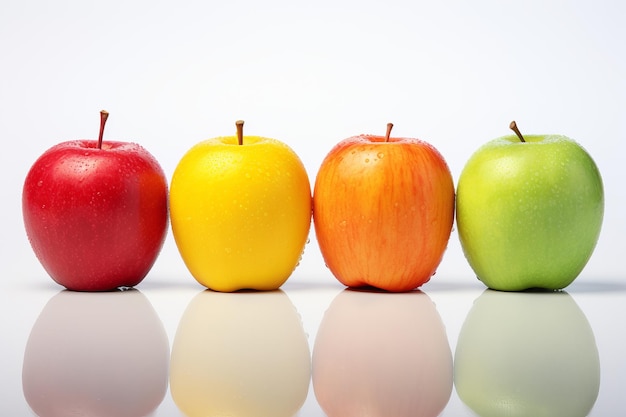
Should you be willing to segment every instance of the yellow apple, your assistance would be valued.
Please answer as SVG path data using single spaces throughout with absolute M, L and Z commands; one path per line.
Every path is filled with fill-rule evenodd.
M 204 141 L 191 148 L 182 158 L 175 170 L 170 187 L 170 212 L 173 235 L 181 256 L 190 272 L 199 283 L 213 290 L 227 292 L 243 289 L 270 290 L 279 288 L 289 277 L 297 265 L 307 240 L 311 223 L 312 199 L 309 179 L 303 164 L 294 151 L 281 141 L 257 136 L 243 136 L 243 122 L 237 122 L 237 136 L 220 137 Z

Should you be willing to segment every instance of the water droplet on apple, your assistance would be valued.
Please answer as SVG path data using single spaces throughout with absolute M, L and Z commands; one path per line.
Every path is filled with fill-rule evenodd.
M 383 152 L 379 152 L 377 155 L 378 158 L 381 159 L 385 156 Z
M 41 180 L 40 179 L 37 183 L 37 186 L 41 187 L 43 185 L 43 181 Z
M 369 157 L 368 159 L 367 157 L 365 160 L 365 163 L 369 163 L 370 161 Z
M 347 222 L 346 220 L 342 220 L 339 224 L 340 227 L 345 228 L 347 226 Z

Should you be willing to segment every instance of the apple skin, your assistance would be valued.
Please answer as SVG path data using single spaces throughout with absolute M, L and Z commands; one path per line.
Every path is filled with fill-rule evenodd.
M 277 140 L 255 136 L 245 136 L 243 145 L 238 145 L 236 136 L 208 139 L 192 147 L 183 157 L 176 168 L 171 181 L 170 202 L 172 231 L 180 254 L 193 277 L 201 284 L 212 290 L 229 292 L 241 289 L 270 290 L 279 288 L 289 277 L 298 264 L 308 237 L 311 220 L 311 188 L 305 168 L 296 153 L 285 144 Z
M 175 404 L 186 417 L 220 416 L 241 417 L 293 417 L 303 405 L 308 393 L 311 373 L 311 360 L 308 340 L 297 311 L 287 295 L 282 291 L 243 291 L 236 293 L 229 293 L 204 290 L 191 300 L 180 320 L 172 346 L 170 374 L 170 391 Z
M 335 297 L 322 319 L 315 340 L 312 359 L 313 369 L 313 386 L 318 403 L 328 417 L 388 417 L 434 417 L 440 414 L 450 399 L 453 386 L 453 366 L 452 355 L 444 325 L 432 300 L 424 292 L 414 291 L 399 293 L 371 290 L 345 289 Z
M 543 290 L 520 292 L 502 292 L 487 289 L 476 299 L 463 324 L 458 338 L 454 361 L 454 381 L 456 390 L 461 400 L 477 414 L 483 417 L 517 416 L 552 417 L 583 417 L 589 414 L 598 397 L 600 385 L 600 359 L 593 331 L 583 312 L 568 293 Z
M 162 247 L 168 229 L 167 180 L 159 164 L 151 154 L 138 144 L 124 142 L 106 141 L 99 150 L 96 140 L 77 140 L 60 143 L 49 149 L 37 159 L 26 176 L 22 197 L 23 216 L 26 232 L 36 256 L 53 280 L 68 289 L 80 291 L 103 291 L 123 287 L 133 287 L 142 281 L 153 265 Z
M 578 144 L 567 137 L 555 135 L 528 135 L 524 144 L 516 136 L 512 135 L 496 139 L 484 145 L 470 157 L 460 176 L 457 189 L 457 221 L 458 233 L 465 256 L 478 278 L 489 288 L 508 291 L 524 290 L 530 288 L 561 289 L 569 285 L 581 272 L 594 250 L 602 225 L 604 206 L 603 184 L 599 170 L 590 155 Z
M 452 176 L 442 155 L 431 145 L 418 139 L 390 138 L 387 143 L 383 136 L 361 135 L 343 140 L 332 149 L 322 163 L 317 175 L 314 189 L 313 218 L 318 243 L 326 265 L 340 282 L 349 287 L 371 286 L 395 292 L 408 291 L 428 282 L 441 261 L 451 233 L 454 217 L 455 196 Z
M 168 386 L 169 343 L 166 331 L 157 313 L 147 298 L 136 289 L 121 291 L 81 293 L 64 290 L 53 296 L 44 307 L 32 328 L 25 347 L 22 369 L 22 390 L 27 403 L 37 416 L 99 416 L 135 417 L 152 415 L 166 395 Z

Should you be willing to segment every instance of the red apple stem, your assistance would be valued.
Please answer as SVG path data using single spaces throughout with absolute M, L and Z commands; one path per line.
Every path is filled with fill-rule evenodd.
M 513 130 L 521 141 L 522 142 L 526 142 L 523 136 L 517 126 L 517 125 L 515 121 L 512 121 L 509 126 L 511 130 Z
M 388 142 L 390 138 L 391 131 L 393 127 L 393 123 L 387 123 L 387 129 L 386 131 L 385 142 Z
M 97 145 L 98 149 L 101 149 L 102 147 L 103 138 L 104 130 L 109 114 L 106 110 L 101 110 L 100 113 L 100 127 L 98 139 L 98 143 Z
M 238 145 L 243 145 L 243 129 L 244 121 L 242 120 L 238 120 L 237 122 L 236 120 L 237 137 Z

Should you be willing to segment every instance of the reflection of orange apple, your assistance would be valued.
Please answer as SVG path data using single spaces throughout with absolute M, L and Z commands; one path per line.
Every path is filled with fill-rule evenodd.
M 193 298 L 183 315 L 178 327 L 172 349 L 170 373 L 170 390 L 175 403 L 187 417 L 214 416 L 249 417 L 291 417 L 301 408 L 307 396 L 310 379 L 310 353 L 306 336 L 295 308 L 285 293 L 281 291 L 222 293 L 207 290 Z
M 104 416 L 129 417 L 146 416 L 158 407 L 166 394 L 169 353 L 169 343 L 164 328 L 155 311 L 145 296 L 135 289 L 122 292 L 90 293 L 60 292 L 49 301 L 33 326 L 25 349 L 22 378 L 24 397 L 31 408 L 38 416 Z
M 452 357 L 444 326 L 433 302 L 423 292 L 391 293 L 361 292 L 348 289 L 338 294 L 325 314 L 318 330 L 313 352 L 313 385 L 318 402 L 328 417 L 369 417 L 408 416 L 433 417 L 439 415 L 449 401 L 452 389 Z
M 390 125 L 386 136 L 361 135 L 343 140 L 332 149 L 321 164 L 314 186 L 313 219 L 320 250 L 329 269 L 340 282 L 351 287 L 372 286 L 391 291 L 408 291 L 420 286 L 429 280 L 440 263 L 448 243 L 453 223 L 455 198 L 452 176 L 443 157 L 432 145 L 417 139 L 389 137 Z
M 600 368 L 598 352 L 593 332 L 585 316 L 570 295 L 564 292 L 539 292 L 509 293 L 486 290 L 475 302 L 466 319 L 459 335 L 455 356 L 455 386 L 461 400 L 480 416 L 584 417 L 588 415 L 598 396 L 600 380 Z

